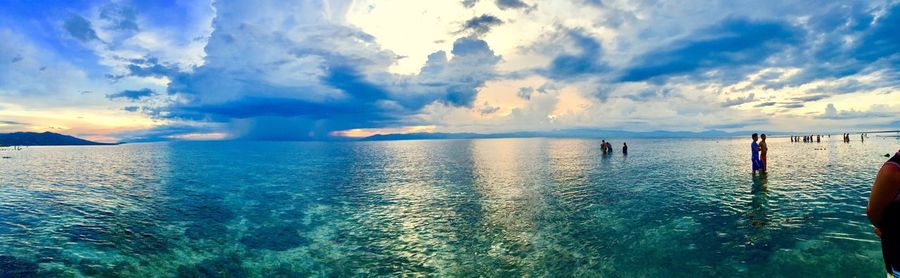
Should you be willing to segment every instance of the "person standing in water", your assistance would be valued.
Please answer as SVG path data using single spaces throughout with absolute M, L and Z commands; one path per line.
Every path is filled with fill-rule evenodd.
M 628 142 L 623 142 L 623 144 L 622 151 L 623 155 L 627 155 L 628 148 L 627 143 Z
M 754 173 L 759 170 L 761 169 L 761 164 L 759 158 L 759 146 L 757 142 L 758 138 L 758 134 L 757 133 L 753 133 L 751 137 L 753 141 L 752 142 L 750 146 L 751 146 L 751 156 L 752 172 Z
M 893 157 L 883 164 L 878 173 L 873 184 L 866 213 L 870 221 L 874 227 L 874 233 L 881 239 L 883 256 L 886 270 L 891 277 L 900 277 L 900 150 Z
M 768 150 L 766 142 L 766 138 L 767 138 L 765 134 L 761 134 L 761 140 L 759 144 L 760 155 L 761 169 L 762 172 L 766 172 L 767 168 L 767 150 Z
M 607 142 L 604 140 L 602 140 L 601 145 L 601 149 L 603 154 L 606 154 L 608 150 L 607 146 Z

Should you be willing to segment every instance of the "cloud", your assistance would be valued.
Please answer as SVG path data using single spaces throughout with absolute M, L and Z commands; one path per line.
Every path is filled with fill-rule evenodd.
M 68 33 L 73 37 L 83 42 L 86 42 L 99 39 L 90 22 L 84 18 L 78 15 L 72 14 L 69 19 L 65 21 L 63 26 Z
M 821 100 L 830 97 L 829 95 L 822 94 L 819 94 L 815 95 L 811 95 L 799 97 L 795 97 L 791 98 L 792 100 L 802 102 L 809 102 Z
M 580 52 L 576 54 L 566 53 L 557 56 L 553 58 L 545 74 L 554 79 L 561 80 L 582 77 L 586 75 L 605 73 L 609 70 L 609 66 L 601 60 L 602 48 L 600 43 L 595 39 L 577 28 L 564 33 L 563 36 L 571 42 Z
M 799 50 L 795 52 L 791 59 L 785 59 L 784 63 L 794 67 L 798 67 L 802 70 L 790 78 L 773 84 L 776 88 L 787 85 L 796 86 L 822 79 L 841 78 L 874 71 L 889 70 L 895 72 L 900 64 L 900 40 L 893 35 L 900 26 L 900 3 L 866 2 L 847 2 L 824 5 L 821 10 L 813 10 L 806 23 L 809 39 L 798 45 Z M 884 86 L 879 82 L 867 82 L 869 87 Z
M 635 94 L 627 94 L 622 96 L 622 98 L 630 99 L 630 100 L 638 102 L 642 102 L 647 101 L 653 99 L 666 98 L 673 95 L 677 95 L 671 89 L 667 88 L 661 88 L 657 89 L 653 89 L 643 90 Z
M 711 125 L 707 125 L 706 128 L 711 129 L 736 129 L 749 128 L 747 127 L 766 125 L 770 123 L 770 120 L 766 118 L 756 118 L 752 119 L 734 121 Z
M 132 7 L 113 3 L 105 6 L 100 11 L 99 18 L 108 22 L 110 29 L 122 31 L 138 31 L 138 26 L 136 20 L 136 10 Z
M 133 59 L 130 64 L 126 66 L 130 76 L 145 77 L 162 77 L 175 75 L 178 72 L 177 67 L 169 65 L 160 64 L 156 58 L 151 57 L 146 59 Z M 117 79 L 122 77 L 113 77 Z
M 213 125 L 200 125 L 178 124 L 174 124 L 172 125 L 167 125 L 159 126 L 147 129 L 130 131 L 119 132 L 112 134 L 114 137 L 119 138 L 121 142 L 144 142 L 167 141 L 172 140 L 180 136 L 188 134 L 217 133 L 221 131 L 221 127 Z
M 241 139 L 326 139 L 334 131 L 353 129 L 386 129 L 422 125 L 434 126 L 436 131 L 484 131 L 535 130 L 590 126 L 618 129 L 694 130 L 705 127 L 746 127 L 763 106 L 774 130 L 798 130 L 804 126 L 831 127 L 897 122 L 883 110 L 857 110 L 873 103 L 894 104 L 900 81 L 900 52 L 894 30 L 898 30 L 899 3 L 880 1 L 821 2 L 811 6 L 791 1 L 714 2 L 690 0 L 676 4 L 645 1 L 576 0 L 559 2 L 477 0 L 409 6 L 409 10 L 387 9 L 377 1 L 313 0 L 287 1 L 202 1 L 168 7 L 132 1 L 108 3 L 57 3 L 40 15 L 30 12 L 44 7 L 16 1 L 0 11 L 0 93 L 11 109 L 74 108 L 106 116 L 112 106 L 117 115 L 165 125 L 203 126 L 208 130 L 179 130 L 192 133 L 222 132 Z M 122 92 L 151 88 L 155 93 L 145 96 Z M 834 100 L 837 109 L 824 115 L 825 100 Z M 85 94 L 81 91 L 108 92 L 112 94 Z
M 529 8 L 529 5 L 528 5 L 521 0 L 496 0 L 496 6 L 502 10 L 509 9 L 524 9 Z
M 780 107 L 785 108 L 793 108 L 791 109 L 797 108 L 801 108 L 805 106 L 803 103 L 782 103 L 780 106 Z
M 643 81 L 654 78 L 685 74 L 722 67 L 737 67 L 761 63 L 772 54 L 782 50 L 785 46 L 798 39 L 798 32 L 792 27 L 784 23 L 775 21 L 756 21 L 740 18 L 725 20 L 692 34 L 688 37 L 674 42 L 665 47 L 652 50 L 640 56 L 632 62 L 632 66 L 626 68 L 619 79 L 626 82 Z
M 754 101 L 755 98 L 754 93 L 751 93 L 744 97 L 729 98 L 724 102 L 722 104 L 723 107 L 730 107 L 739 105 L 747 103 Z
M 830 103 L 826 105 L 825 112 L 816 117 L 819 119 L 838 120 L 859 119 L 882 118 L 891 118 L 895 117 L 896 112 L 899 107 L 881 104 L 874 105 L 867 111 L 845 110 L 838 110 L 834 104 Z
M 287 4 L 275 2 L 253 4 L 255 9 L 271 7 L 272 13 L 242 13 L 246 8 L 241 3 L 216 2 L 216 10 L 222 15 L 215 22 L 215 29 L 205 49 L 207 54 L 204 65 L 188 71 L 173 69 L 150 59 L 135 61 L 132 75 L 163 75 L 170 79 L 166 90 L 176 101 L 146 111 L 155 117 L 169 120 L 220 123 L 224 131 L 237 138 L 292 140 L 322 139 L 339 130 L 409 125 L 420 123 L 416 116 L 424 106 L 436 104 L 452 107 L 472 107 L 479 88 L 486 81 L 497 77 L 494 67 L 500 60 L 483 40 L 472 37 L 457 38 L 453 43 L 450 60 L 444 50 L 431 53 L 418 75 L 394 75 L 387 70 L 400 57 L 379 47 L 373 37 L 343 22 L 343 1 L 309 1 Z M 297 11 L 305 15 L 298 18 Z
M 500 107 L 494 106 L 489 106 L 491 105 L 487 102 L 486 101 L 483 105 L 483 107 L 478 110 L 481 115 L 485 115 L 494 113 L 500 110 Z
M 897 35 L 897 31 L 900 30 L 900 3 L 896 3 L 889 7 L 883 16 L 877 18 L 869 27 L 865 34 L 859 40 L 858 46 L 853 50 L 853 57 L 862 61 L 869 62 L 875 61 L 884 58 L 894 57 L 895 67 L 900 64 L 896 64 L 898 56 L 900 52 L 900 36 Z
M 0 125 L 28 125 L 25 123 L 15 121 L 1 120 L 0 120 Z
M 133 101 L 149 97 L 155 95 L 154 91 L 148 88 L 136 90 L 124 90 L 117 93 L 109 94 L 106 95 L 107 98 L 112 100 L 117 99 L 124 98 Z
M 517 93 L 517 96 L 525 100 L 530 100 L 532 94 L 535 90 L 531 87 L 522 87 L 521 89 L 520 87 Z
M 764 102 L 754 105 L 754 107 L 759 108 L 764 107 L 768 107 L 773 106 L 777 104 L 777 102 Z
M 485 34 L 490 31 L 494 27 L 503 24 L 503 21 L 496 17 L 488 14 L 483 14 L 483 15 L 472 18 L 468 20 L 463 24 L 462 28 L 459 33 L 465 32 L 469 32 L 474 35 L 479 36 Z

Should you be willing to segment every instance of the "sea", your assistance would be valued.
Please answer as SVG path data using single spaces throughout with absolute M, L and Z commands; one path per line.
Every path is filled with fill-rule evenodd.
M 864 212 L 877 169 L 900 147 L 899 139 L 873 136 L 862 142 L 856 136 L 847 144 L 838 136 L 825 137 L 821 143 L 791 143 L 788 138 L 769 138 L 768 174 L 751 174 L 750 138 L 711 138 L 639 139 L 606 138 L 615 146 L 611 154 L 602 154 L 599 139 L 560 139 L 548 138 L 342 142 L 189 141 L 94 146 L 29 147 L 20 151 L 0 150 L 0 192 L 0 277 L 382 277 L 387 276 L 588 277 L 884 277 L 880 244 Z M 627 156 L 620 149 L 625 141 L 629 147 Z

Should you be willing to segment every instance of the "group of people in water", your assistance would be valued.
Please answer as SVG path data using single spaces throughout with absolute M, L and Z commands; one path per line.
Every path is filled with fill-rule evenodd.
M 874 181 L 867 206 L 866 213 L 874 228 L 874 234 L 881 239 L 881 243 L 885 269 L 890 277 L 900 278 L 900 151 L 898 151 L 882 165 Z M 753 141 L 751 145 L 751 158 L 752 168 L 754 175 L 758 170 L 761 174 L 766 172 L 766 158 L 767 152 L 766 135 L 753 133 L 751 137 Z M 790 136 L 791 142 L 821 142 L 821 135 L 814 136 Z M 850 134 L 846 132 L 843 136 L 843 142 L 850 142 Z M 867 134 L 863 133 L 860 136 L 861 140 L 865 140 Z
M 808 136 L 791 136 L 790 138 L 791 142 L 799 142 L 810 143 L 814 142 L 819 144 L 823 135 L 810 135 Z M 842 133 L 843 142 L 848 143 L 850 142 L 850 133 Z M 860 141 L 864 141 L 867 136 L 867 133 L 860 133 Z M 827 137 L 831 137 L 828 134 Z
M 751 162 L 753 173 L 760 172 L 766 172 L 766 160 L 767 146 L 765 142 L 766 138 L 766 134 L 762 134 L 761 138 L 755 133 L 751 135 L 753 142 L 751 145 Z M 797 136 L 790 136 L 790 142 L 820 143 L 822 138 L 826 136 L 830 138 L 830 134 L 828 135 L 819 135 Z M 850 142 L 850 133 L 842 133 L 843 142 L 848 143 Z M 860 140 L 864 141 L 867 136 L 867 133 L 860 133 Z M 756 142 L 760 139 L 762 140 L 758 143 Z
M 766 138 L 767 138 L 765 134 L 758 135 L 756 132 L 751 135 L 752 140 L 751 147 L 751 160 L 752 172 L 755 173 L 757 172 L 764 173 L 766 172 L 767 155 L 767 149 Z M 757 141 L 761 139 L 759 143 Z
M 811 143 L 815 142 L 816 143 L 821 143 L 823 135 L 810 135 L 808 136 L 791 136 L 791 143 L 796 142 Z M 844 139 L 844 143 L 850 143 L 850 133 L 845 133 L 842 135 Z M 869 135 L 865 133 L 859 133 L 859 141 L 865 141 Z M 828 137 L 832 137 L 829 133 Z
M 601 150 L 603 154 L 609 154 L 613 153 L 613 147 L 611 143 L 604 140 L 601 140 Z M 622 153 L 625 155 L 629 154 L 628 153 L 628 149 L 627 142 L 623 142 Z
M 802 137 L 802 142 L 806 143 L 810 143 L 814 142 L 818 143 L 822 141 L 821 140 L 822 135 L 818 135 L 812 136 L 814 135 L 809 135 L 809 136 L 791 136 L 791 142 L 801 142 L 801 137 Z
M 850 135 L 849 133 L 845 133 L 844 135 L 843 133 L 843 140 L 845 143 L 849 143 L 850 141 Z M 860 136 L 860 140 L 863 141 L 864 141 L 866 137 L 868 137 L 867 133 L 861 133 Z

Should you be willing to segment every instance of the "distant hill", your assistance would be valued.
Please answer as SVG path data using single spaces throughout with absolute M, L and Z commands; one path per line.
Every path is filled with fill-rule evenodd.
M 591 129 L 568 129 L 564 130 L 497 133 L 419 133 L 397 134 L 379 134 L 363 138 L 362 140 L 369 141 L 402 140 L 452 139 L 471 139 L 494 138 L 531 138 L 536 137 L 559 138 L 710 138 L 744 136 L 749 136 L 752 132 L 748 131 L 730 132 L 715 130 L 710 130 L 697 132 L 683 131 L 654 131 L 638 132 L 615 130 Z M 784 132 L 769 132 L 769 136 L 782 136 L 789 133 Z
M 111 145 L 113 144 L 95 142 L 82 139 L 67 135 L 49 132 L 38 133 L 34 132 L 15 132 L 13 133 L 0 133 L 0 146 L 43 146 L 66 145 Z

